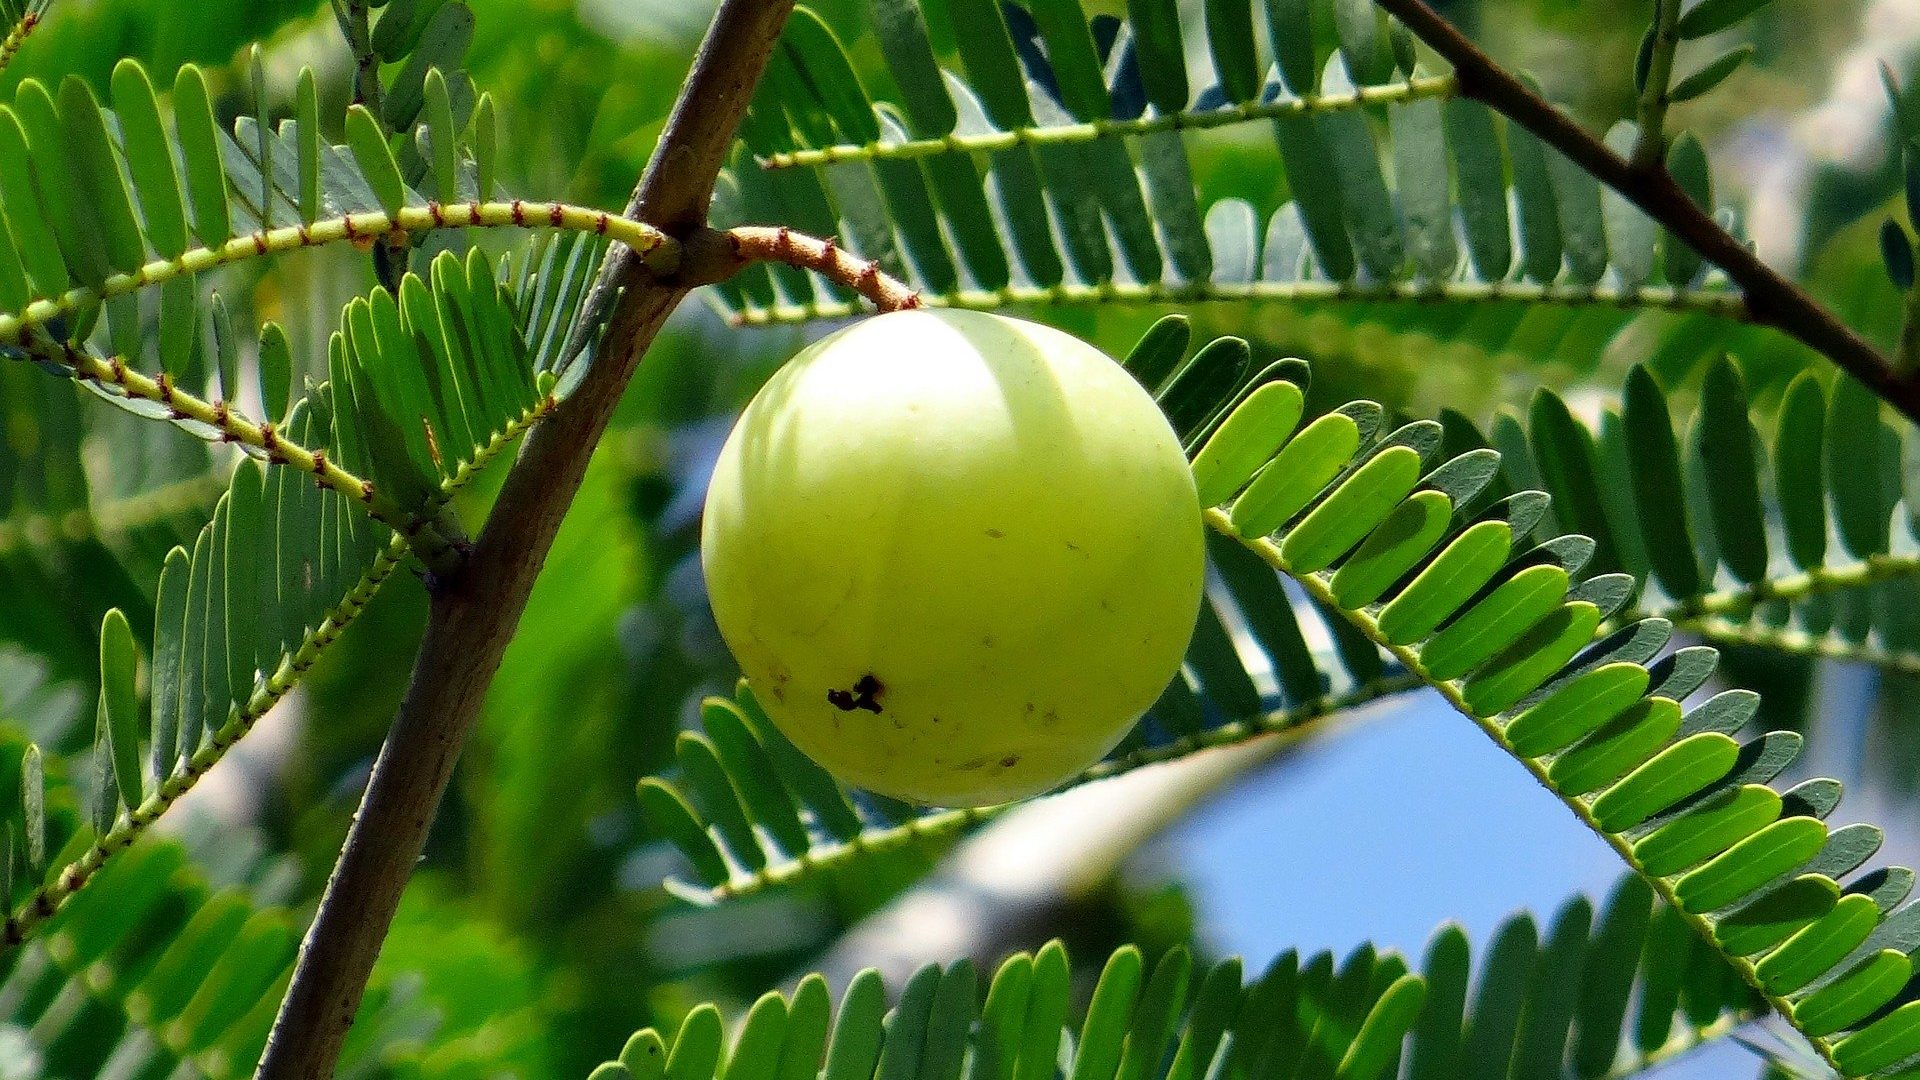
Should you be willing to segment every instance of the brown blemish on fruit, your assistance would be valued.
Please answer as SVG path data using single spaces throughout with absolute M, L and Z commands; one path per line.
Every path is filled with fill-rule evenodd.
M 1008 755 L 1000 760 L 999 764 L 1001 768 L 1011 768 L 1018 764 L 1019 760 L 1018 755 Z
M 884 710 L 877 697 L 885 688 L 873 674 L 867 673 L 855 682 L 850 690 L 830 689 L 826 695 L 828 702 L 846 713 L 862 708 L 879 716 Z
M 1005 534 L 1002 530 L 995 528 L 990 528 L 985 530 L 986 537 L 997 539 L 1004 538 Z

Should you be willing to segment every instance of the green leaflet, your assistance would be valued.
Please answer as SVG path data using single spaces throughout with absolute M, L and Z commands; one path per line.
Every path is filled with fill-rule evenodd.
M 1879 400 L 1856 381 L 1843 376 L 1835 381 L 1827 416 L 1827 469 L 1837 527 L 1842 542 L 1855 557 L 1864 558 L 1887 551 L 1890 512 L 1896 494 L 1889 480 L 1886 444 Z
M 1690 132 L 1683 132 L 1668 146 L 1667 165 L 1676 182 L 1689 196 L 1696 205 L 1710 212 L 1714 209 L 1710 169 L 1702 143 Z M 1694 282 L 1705 265 L 1699 255 L 1670 233 L 1662 233 L 1666 277 L 1672 283 L 1685 285 Z
M 1355 608 L 1370 606 L 1396 581 L 1423 559 L 1441 539 L 1452 518 L 1453 502 L 1439 491 L 1422 491 L 1400 504 L 1340 567 L 1329 584 L 1337 602 L 1344 607 Z
M 1251 479 L 1255 471 L 1276 453 L 1291 436 L 1301 416 L 1304 400 L 1302 389 L 1289 382 L 1273 382 L 1261 387 L 1218 429 L 1195 458 L 1193 468 L 1201 506 L 1222 504 Z
M 1766 531 L 1754 451 L 1755 435 L 1748 417 L 1748 400 L 1739 371 L 1726 359 L 1710 367 L 1701 390 L 1701 411 L 1697 429 L 1699 451 L 1708 471 L 1707 497 L 1712 513 L 1717 544 L 1723 562 L 1737 579 L 1750 584 L 1765 577 L 1767 564 Z
M 650 832 L 654 835 L 671 841 L 702 875 L 711 879 L 724 880 L 728 875 L 727 865 L 692 809 L 680 795 L 671 788 L 652 777 L 646 777 L 639 783 L 638 794 L 641 814 Z
M 59 295 L 69 287 L 68 272 L 52 230 L 52 223 L 39 206 L 26 133 L 15 112 L 0 107 L 0 202 L 13 238 L 13 246 L 36 290 L 43 295 Z
M 1755 47 L 1750 43 L 1745 43 L 1724 52 L 1676 82 L 1670 91 L 1670 99 L 1676 103 L 1689 101 L 1704 95 L 1716 87 L 1727 78 L 1755 53 Z
M 86 140 L 94 133 L 77 119 L 71 136 L 46 87 L 31 79 L 22 81 L 16 89 L 14 109 L 26 134 L 26 142 L 41 204 L 56 242 L 76 280 L 95 287 L 111 272 L 107 237 L 102 233 L 104 214 L 111 212 L 93 206 L 94 193 L 82 181 L 98 166 L 96 149 Z M 76 151 L 87 156 L 76 162 Z
M 1233 503 L 1234 528 L 1243 535 L 1269 534 L 1299 511 L 1320 487 L 1332 479 L 1359 445 L 1359 427 L 1349 416 L 1335 412 L 1319 418 L 1290 440 Z
M 1395 188 L 1400 194 L 1400 212 L 1405 222 L 1409 252 L 1418 276 L 1434 282 L 1452 279 L 1459 261 L 1454 232 L 1446 151 L 1445 104 L 1434 99 L 1394 106 L 1390 112 Z
M 1220 76 L 1220 85 L 1229 102 L 1243 103 L 1256 99 L 1260 91 L 1261 74 L 1259 70 L 1251 7 L 1235 0 L 1208 0 L 1204 8 L 1204 19 L 1208 42 L 1214 65 Z M 1177 108 L 1185 105 L 1184 95 Z M 1184 59 L 1178 66 L 1184 69 Z
M 1729 913 L 1715 929 L 1714 940 L 1729 956 L 1750 956 L 1777 946 L 1790 936 L 1830 911 L 1838 899 L 1840 887 L 1823 873 L 1798 874 L 1792 881 L 1757 900 Z
M 1793 1019 L 1797 1027 L 1815 1037 L 1824 1036 L 1851 1026 L 1866 1018 L 1895 995 L 1911 975 L 1912 963 L 1906 954 L 1888 948 L 1871 955 L 1834 982 L 1809 994 L 1794 1006 Z
M 473 38 L 476 20 L 473 11 L 463 3 L 447 3 L 438 6 L 412 43 L 402 67 L 392 78 L 384 98 L 382 120 L 389 129 L 404 132 L 412 129 L 421 113 L 425 96 L 425 82 L 430 71 L 455 72 L 460 68 Z
M 1655 267 L 1655 251 L 1659 230 L 1653 220 L 1621 195 L 1609 188 L 1601 193 L 1606 250 L 1624 285 L 1639 286 L 1652 280 Z M 1630 156 L 1639 131 L 1632 122 L 1620 121 L 1608 132 L 1606 144 L 1617 153 Z
M 1418 479 L 1422 459 L 1416 451 L 1404 446 L 1395 446 L 1381 452 L 1358 469 L 1290 531 L 1281 551 L 1290 563 L 1307 572 L 1323 569 L 1348 551 L 1381 524 L 1399 502 L 1411 492 Z
M 1049 58 L 1060 87 L 1061 97 L 1069 112 L 1080 121 L 1087 122 L 1108 117 L 1111 107 L 1105 80 L 1085 14 L 1077 0 L 1036 0 L 1029 7 L 1047 46 Z
M 1682 39 L 1693 39 L 1708 36 L 1725 30 L 1748 18 L 1768 4 L 1771 0 L 1703 0 L 1681 16 L 1676 25 L 1676 31 Z
M 825 1077 L 918 1076 L 996 1080 L 1058 1072 L 1081 1080 L 1152 1075 L 1170 1048 L 1169 1077 L 1191 1080 L 1204 1060 L 1211 1070 L 1305 1069 L 1309 1075 L 1373 1080 L 1392 1075 L 1405 1047 L 1414 1077 L 1441 1076 L 1432 1066 L 1457 1061 L 1463 1040 L 1475 1048 L 1465 1061 L 1554 1061 L 1612 1031 L 1607 1064 L 1612 1064 L 1632 988 L 1663 978 L 1699 982 L 1723 977 L 1722 961 L 1677 950 L 1640 952 L 1650 937 L 1651 894 L 1627 884 L 1616 892 L 1590 941 L 1591 906 L 1577 899 L 1556 916 L 1544 947 L 1536 947 L 1532 918 L 1519 915 L 1504 927 L 1476 975 L 1484 990 L 1469 1021 L 1460 1006 L 1476 963 L 1458 928 L 1442 928 L 1418 971 L 1398 957 L 1363 947 L 1341 961 L 1325 953 L 1306 959 L 1289 952 L 1249 982 L 1235 958 L 1200 973 L 1189 1005 L 1191 960 L 1177 948 L 1149 968 L 1133 945 L 1116 950 L 1093 983 L 1085 1020 L 1071 1023 L 1072 968 L 1060 943 L 1008 958 L 990 980 L 981 1006 L 979 979 L 969 962 L 920 968 L 907 980 L 891 1013 L 881 978 L 870 969 L 854 977 L 836 1011 L 819 976 L 808 976 L 790 998 L 777 992 L 761 997 L 728 1036 L 712 1006 L 697 1007 L 671 1039 L 649 1029 L 629 1040 L 615 1076 L 786 1078 L 797 1048 L 812 1067 L 825 1044 Z M 1602 1002 L 1580 991 L 1578 973 L 1625 953 L 1621 991 Z M 1750 1008 L 1750 1002 L 1732 993 L 1712 998 L 1683 1021 L 1694 1031 Z
M 915 135 L 939 135 L 951 131 L 956 121 L 953 105 L 947 94 L 928 39 L 924 18 L 918 5 L 911 0 L 872 0 L 871 9 L 875 32 L 883 54 L 903 94 L 903 104 Z
M 232 234 L 226 182 L 217 143 L 218 135 L 204 77 L 193 64 L 180 68 L 174 87 L 175 123 L 194 216 L 194 231 L 203 246 L 213 247 L 223 242 Z
M 1628 374 L 1624 392 L 1625 437 L 1636 504 L 1645 507 L 1680 506 L 1685 504 L 1680 457 L 1666 398 L 1645 368 L 1636 366 Z M 1641 530 L 1651 566 L 1668 596 L 1683 598 L 1695 595 L 1704 587 L 1695 548 L 1683 514 L 1647 513 L 1640 516 Z
M 122 805 L 130 809 L 141 805 L 144 785 L 139 756 L 140 747 L 138 705 L 134 684 L 138 659 L 131 630 L 123 613 L 117 607 L 107 613 L 102 625 L 100 649 L 100 709 L 112 754 L 113 772 Z
M 1153 106 L 1162 113 L 1176 112 L 1187 105 L 1189 95 L 1185 60 L 1178 15 L 1178 5 L 1170 0 L 1129 0 L 1127 9 L 1146 93 Z
M 1737 759 L 1739 743 L 1719 732 L 1704 732 L 1673 744 L 1640 766 L 1595 802 L 1592 813 L 1605 831 L 1618 833 L 1641 823 L 1655 813 L 1691 795 L 1729 772 Z
M 380 123 L 362 104 L 349 107 L 345 127 L 348 144 L 355 160 L 382 208 L 391 214 L 407 203 L 406 186 Z

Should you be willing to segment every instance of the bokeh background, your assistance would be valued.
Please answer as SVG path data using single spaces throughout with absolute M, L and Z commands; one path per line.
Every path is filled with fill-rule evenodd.
M 1344 952 L 1366 940 L 1415 955 L 1435 927 L 1455 919 L 1480 943 L 1514 910 L 1552 911 L 1574 893 L 1603 896 L 1620 870 L 1607 850 L 1469 725 L 1429 694 L 1399 698 L 1347 718 L 1285 753 L 1264 748 L 1041 802 L 946 850 L 902 851 L 824 886 L 710 910 L 685 905 L 660 889 L 677 858 L 640 827 L 633 784 L 670 764 L 672 733 L 736 676 L 705 611 L 695 546 L 705 472 L 736 410 L 780 360 L 829 327 L 735 331 L 698 301 L 680 311 L 645 363 L 572 511 L 489 702 L 382 962 L 449 1014 L 482 1018 L 455 1047 L 423 1038 L 412 1063 L 426 1074 L 480 1056 L 523 1078 L 583 1076 L 639 1026 L 670 1023 L 703 999 L 736 1008 L 798 972 L 1000 955 L 1059 937 L 1088 960 L 1124 940 L 1245 956 L 1253 968 L 1287 948 Z M 1880 61 L 1911 81 L 1920 51 L 1920 5 L 1910 0 L 1779 0 L 1748 26 L 1758 57 L 1719 92 L 1676 113 L 1713 148 L 1719 187 L 1767 259 L 1804 277 L 1859 325 L 1884 333 L 1894 310 L 1871 239 L 1895 192 Z M 618 207 L 645 161 L 711 9 L 705 0 L 469 0 L 479 17 L 470 71 L 502 104 L 507 182 L 527 195 Z M 424 591 L 410 579 L 388 588 L 304 687 L 249 738 L 168 822 L 215 880 L 246 880 L 265 898 L 310 910 L 402 688 L 424 612 Z M 1196 308 L 1197 330 L 1246 336 L 1261 356 L 1300 355 L 1315 364 L 1317 395 L 1370 397 L 1423 415 L 1449 405 L 1481 420 L 1548 384 L 1578 403 L 1609 393 L 1628 364 L 1649 357 L 1659 336 L 1632 325 L 1573 363 L 1562 353 L 1440 347 L 1390 324 L 1272 306 Z M 164 72 L 189 59 L 209 68 L 229 113 L 246 106 L 240 57 L 247 42 L 267 42 L 272 106 L 285 113 L 298 65 L 315 65 L 335 102 L 345 98 L 348 60 L 325 5 L 308 0 L 63 0 L 0 82 L 78 72 L 103 89 L 114 61 L 129 54 Z M 1894 860 L 1920 858 L 1920 685 L 1914 675 L 1853 665 L 1744 656 L 1734 650 L 1719 677 L 1767 693 L 1766 723 L 1810 735 L 1801 768 L 1848 782 L 1847 813 L 1886 827 Z M 1597 130 L 1631 111 L 1631 58 L 1651 4 L 1621 0 L 1456 0 L 1444 10 Z M 282 320 L 312 356 L 343 300 L 369 285 L 363 260 L 337 252 L 294 256 L 232 290 L 257 316 Z M 1269 207 L 1282 197 L 1262 132 L 1229 130 L 1206 137 L 1209 185 Z M 1160 311 L 1074 308 L 1028 312 L 1120 350 Z M 76 610 L 73 630 L 89 648 L 11 649 L 14 662 L 42 666 L 55 689 L 83 684 L 98 612 Z M 1699 1078 L 1759 1073 L 1755 1050 L 1729 1042 L 1660 1074 Z M 859 35 L 861 0 L 822 0 L 823 13 L 850 38 Z M 1756 386 L 1764 409 L 1783 378 Z

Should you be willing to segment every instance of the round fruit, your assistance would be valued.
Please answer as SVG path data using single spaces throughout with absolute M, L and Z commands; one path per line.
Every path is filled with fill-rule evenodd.
M 983 313 L 915 310 L 873 317 L 810 346 L 775 374 L 747 408 L 720 454 L 707 496 L 702 555 L 715 620 L 769 715 L 800 749 L 851 785 L 898 798 L 935 805 L 985 805 L 1045 792 L 1095 762 L 1117 743 L 1175 675 L 1196 619 L 1204 570 L 1201 512 L 1182 446 L 1153 400 L 1112 359 L 1067 334 L 1041 325 Z

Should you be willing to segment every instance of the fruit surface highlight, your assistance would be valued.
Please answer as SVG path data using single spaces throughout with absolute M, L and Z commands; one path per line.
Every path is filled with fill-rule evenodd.
M 821 340 L 784 365 L 752 401 L 721 451 L 707 497 L 701 554 L 716 622 L 772 720 L 799 748 L 848 784 L 902 799 L 934 805 L 987 805 L 1047 791 L 1098 760 L 1119 741 L 1174 677 L 1195 624 L 1204 570 L 1201 512 L 1181 445 L 1153 400 L 1118 364 L 1075 337 L 1041 325 L 984 313 L 912 310 L 876 316 Z

